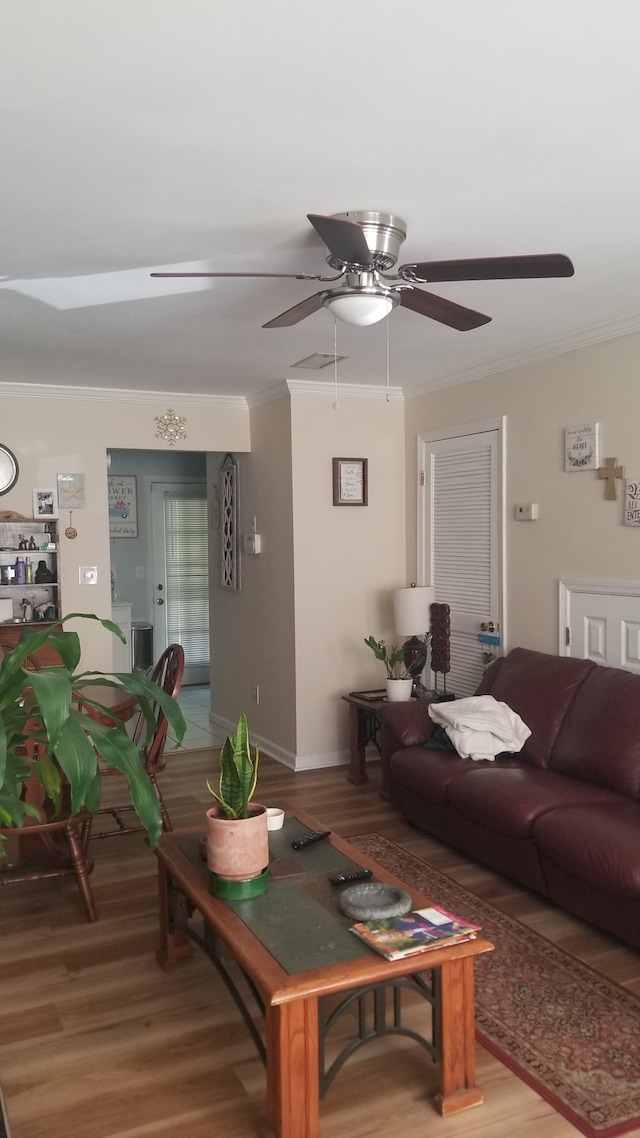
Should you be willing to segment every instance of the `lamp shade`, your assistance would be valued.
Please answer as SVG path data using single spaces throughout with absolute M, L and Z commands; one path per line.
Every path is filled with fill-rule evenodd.
M 414 586 L 393 590 L 394 625 L 397 636 L 405 636 L 422 635 L 430 630 L 430 605 L 436 601 L 435 589 L 431 586 Z

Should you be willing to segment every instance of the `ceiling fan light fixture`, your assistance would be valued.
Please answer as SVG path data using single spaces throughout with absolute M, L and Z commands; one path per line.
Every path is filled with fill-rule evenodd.
M 335 318 L 350 324 L 364 327 L 378 322 L 385 318 L 398 303 L 398 299 L 391 293 L 381 292 L 349 291 L 342 289 L 328 293 L 323 300 L 323 304 Z

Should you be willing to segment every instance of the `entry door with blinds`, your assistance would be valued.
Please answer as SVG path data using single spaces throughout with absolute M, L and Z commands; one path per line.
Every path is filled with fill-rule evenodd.
M 184 684 L 208 684 L 210 677 L 209 585 L 208 552 L 208 511 L 205 485 L 155 483 L 151 485 L 153 546 L 154 635 L 156 660 L 169 643 L 180 643 L 185 651 Z
M 434 585 L 438 602 L 449 604 L 451 612 L 451 670 L 447 678 L 447 688 L 459 697 L 472 694 L 480 682 L 485 666 L 484 653 L 500 655 L 500 645 L 491 641 L 499 640 L 504 630 L 502 579 L 504 537 L 502 489 L 502 429 L 499 423 L 492 429 L 465 428 L 464 432 L 441 437 L 426 435 L 419 437 L 419 469 L 422 473 L 419 500 L 419 542 L 422 580 Z

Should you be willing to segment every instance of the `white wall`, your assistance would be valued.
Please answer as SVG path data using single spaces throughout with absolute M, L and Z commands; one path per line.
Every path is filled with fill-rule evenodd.
M 340 410 L 333 410 L 333 389 L 292 385 L 292 437 L 294 562 L 295 568 L 297 752 L 299 766 L 311 766 L 346 756 L 348 707 L 339 698 L 351 690 L 384 685 L 385 672 L 363 641 L 370 634 L 392 638 L 391 590 L 407 583 L 405 568 L 405 544 L 403 404 L 399 397 L 387 403 L 380 389 L 348 390 L 340 394 Z M 333 506 L 332 457 L 368 458 L 368 505 L 364 507 Z
M 416 441 L 418 433 L 502 415 L 507 416 L 507 601 L 509 648 L 518 645 L 555 653 L 558 646 L 558 579 L 565 577 L 638 580 L 640 561 L 640 529 L 623 526 L 624 483 L 619 483 L 619 502 L 604 500 L 604 484 L 593 470 L 564 473 L 564 427 L 593 422 L 600 423 L 600 461 L 615 456 L 626 468 L 628 478 L 640 477 L 640 384 L 638 377 L 640 338 L 637 334 L 603 342 L 483 379 L 405 400 L 407 463 L 408 564 L 416 562 Z M 540 519 L 534 523 L 514 520 L 515 503 L 538 502 Z
M 157 426 L 155 419 L 169 408 L 186 419 L 187 438 L 176 443 L 175 450 L 225 451 L 249 449 L 249 412 L 243 400 L 225 401 L 190 396 L 77 389 L 49 389 L 45 386 L 0 383 L 0 416 L 2 440 L 18 458 L 20 473 L 16 486 L 0 499 L 0 510 L 14 510 L 28 517 L 32 515 L 32 488 L 56 487 L 57 473 L 84 473 L 86 489 L 86 508 L 73 511 L 73 525 L 79 534 L 74 541 L 63 536 L 60 559 L 63 612 L 93 612 L 102 617 L 110 616 L 110 558 L 108 526 L 106 449 L 114 448 L 140 448 L 170 451 L 168 443 L 155 437 Z M 107 670 L 111 667 L 112 637 L 92 621 L 78 629 L 82 638 L 84 667 Z M 87 565 L 98 566 L 98 585 L 79 586 L 78 567 Z M 70 513 L 67 509 L 60 514 L 62 532 L 69 525 Z
M 348 708 L 340 697 L 352 689 L 383 685 L 384 673 L 363 641 L 368 634 L 392 637 L 390 592 L 394 587 L 405 584 L 404 432 L 402 403 L 397 394 L 388 405 L 379 390 L 343 391 L 340 411 L 333 410 L 333 388 L 290 382 L 290 394 L 251 409 L 252 453 L 239 456 L 241 533 L 248 532 L 254 516 L 264 545 L 259 557 L 241 557 L 241 589 L 237 592 L 212 589 L 212 686 L 219 723 L 246 710 L 252 736 L 285 763 L 298 769 L 346 760 L 348 748 Z M 332 457 L 366 457 L 369 462 L 369 505 L 365 507 L 334 507 L 332 503 Z M 253 686 L 260 687 L 260 704 L 253 703 Z

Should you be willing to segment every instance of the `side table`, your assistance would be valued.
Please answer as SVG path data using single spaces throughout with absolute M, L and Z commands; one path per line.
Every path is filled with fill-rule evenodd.
M 359 692 L 352 692 L 341 698 L 349 704 L 349 746 L 350 754 L 347 780 L 357 787 L 369 781 L 366 769 L 366 746 L 372 742 L 380 754 L 379 732 L 380 722 L 376 712 L 384 703 L 384 690 L 381 690 L 379 699 L 365 698 Z
M 349 706 L 349 769 L 346 780 L 359 787 L 368 781 L 368 775 L 366 769 L 366 746 L 372 743 L 376 748 L 381 759 L 381 797 L 388 798 L 388 756 L 383 755 L 381 732 L 380 710 L 388 706 L 382 689 L 379 699 L 373 698 L 374 693 L 367 693 L 368 698 L 364 698 L 364 693 L 352 692 L 341 697 Z M 418 700 L 414 697 L 405 703 L 393 704 L 397 708 L 414 706 L 417 701 L 427 706 L 432 702 L 440 702 L 455 699 L 454 695 L 433 690 L 428 692 Z

